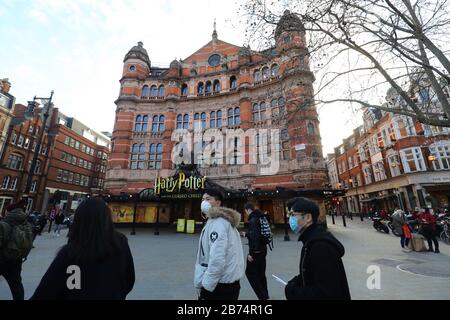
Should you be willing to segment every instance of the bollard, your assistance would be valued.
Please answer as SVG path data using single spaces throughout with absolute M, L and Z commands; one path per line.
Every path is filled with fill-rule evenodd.
M 335 222 L 335 218 L 333 213 L 331 215 L 332 219 L 332 223 L 334 226 Z
M 363 214 L 364 213 L 360 212 L 360 220 L 363 222 L 364 221 Z
M 353 220 L 353 214 L 354 213 L 350 212 L 350 220 Z
M 343 226 L 346 227 L 347 226 L 346 223 L 345 214 L 342 215 L 343 222 Z

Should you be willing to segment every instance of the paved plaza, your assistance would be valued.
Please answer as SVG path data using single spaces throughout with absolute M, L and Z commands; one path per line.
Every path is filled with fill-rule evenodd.
M 400 250 L 399 237 L 379 233 L 373 229 L 369 220 L 362 222 L 358 219 L 347 220 L 347 228 L 342 227 L 342 218 L 338 218 L 335 225 L 328 221 L 331 232 L 342 242 L 346 250 L 344 261 L 351 293 L 353 299 L 450 299 L 450 246 L 440 242 L 441 254 L 429 253 L 405 253 Z M 137 229 L 136 236 L 129 236 L 129 229 L 120 229 L 128 236 L 135 263 L 136 281 L 133 291 L 129 294 L 128 299 L 196 299 L 196 294 L 193 288 L 193 271 L 199 235 L 176 234 L 174 230 L 162 229 L 159 236 L 155 236 L 152 229 Z M 289 242 L 283 241 L 283 230 L 278 230 L 275 235 L 274 250 L 268 254 L 267 263 L 268 286 L 271 299 L 284 299 L 284 291 L 282 286 L 269 275 L 274 274 L 283 279 L 290 280 L 298 271 L 299 257 L 301 245 L 292 234 Z M 35 246 L 28 259 L 24 264 L 22 273 L 26 298 L 31 296 L 57 251 L 66 242 L 66 229 L 60 237 L 46 233 L 36 239 Z M 369 290 L 366 285 L 368 276 L 367 268 L 372 265 L 378 266 L 381 271 L 381 288 Z M 245 276 L 241 283 L 240 299 L 252 299 L 256 298 Z M 0 299 L 11 299 L 8 287 L 4 279 L 0 276 Z M 244 251 L 248 252 L 247 239 L 243 239 Z

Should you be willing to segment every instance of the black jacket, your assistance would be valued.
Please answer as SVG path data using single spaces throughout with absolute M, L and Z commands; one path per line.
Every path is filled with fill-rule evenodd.
M 337 300 L 351 300 L 346 274 L 343 263 L 341 259 L 345 252 L 343 245 L 330 233 L 325 230 L 322 226 L 316 225 L 312 225 L 305 230 L 298 240 L 303 242 L 300 260 L 300 274 L 289 281 L 285 288 L 285 292 L 287 300 L 324 300 L 328 299 Z
M 67 251 L 67 246 L 64 246 L 57 255 L 43 277 L 31 300 L 125 300 L 126 296 L 133 288 L 135 280 L 135 273 L 133 259 L 126 237 L 120 234 L 120 247 L 118 251 L 110 257 L 101 262 L 83 263 L 79 265 L 80 269 L 81 289 L 68 290 L 67 285 L 68 278 L 75 273 L 67 273 L 67 268 L 75 263 L 68 262 Z
M 267 246 L 264 242 L 261 236 L 261 229 L 260 218 L 265 217 L 263 213 L 258 210 L 254 210 L 249 216 L 249 220 L 248 230 L 245 236 L 248 238 L 249 248 L 249 254 L 252 255 L 256 253 L 267 253 Z

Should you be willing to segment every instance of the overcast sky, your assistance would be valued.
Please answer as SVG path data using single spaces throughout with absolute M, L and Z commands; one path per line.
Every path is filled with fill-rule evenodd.
M 115 117 L 115 100 L 118 95 L 123 59 L 128 50 L 139 41 L 143 41 L 153 65 L 167 66 L 174 58 L 185 58 L 210 41 L 215 17 L 219 39 L 238 45 L 244 45 L 244 26 L 239 23 L 240 19 L 237 14 L 239 3 L 235 1 L 191 0 L 56 0 L 0 0 L 0 31 L 2 43 L 0 53 L 0 78 L 9 78 L 12 85 L 11 93 L 17 98 L 16 102 L 24 104 L 35 96 L 49 96 L 51 90 L 55 90 L 54 99 L 55 105 L 66 115 L 75 117 L 96 131 L 112 131 Z M 320 109 L 321 132 L 324 154 L 331 152 L 352 130 L 361 121 L 345 106 L 328 105 Z

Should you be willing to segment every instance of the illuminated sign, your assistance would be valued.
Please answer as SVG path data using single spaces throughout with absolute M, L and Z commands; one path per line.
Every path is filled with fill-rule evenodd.
M 177 178 L 172 177 L 166 178 L 157 177 L 155 180 L 154 189 L 154 193 L 157 195 L 161 194 L 161 192 L 167 193 L 180 192 L 182 188 L 188 190 L 192 190 L 196 191 L 205 189 L 205 183 L 206 177 L 201 177 L 191 176 L 187 177 L 183 172 L 180 172 Z

